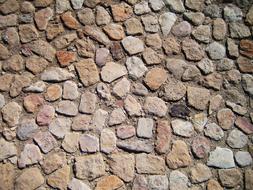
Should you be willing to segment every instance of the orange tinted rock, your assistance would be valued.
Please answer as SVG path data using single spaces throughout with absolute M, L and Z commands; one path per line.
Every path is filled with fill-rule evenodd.
M 157 90 L 167 79 L 167 74 L 166 70 L 165 70 L 161 68 L 154 68 L 150 70 L 146 75 L 144 80 L 148 87 L 152 90 Z
M 24 98 L 24 106 L 27 111 L 27 112 L 31 112 L 33 113 L 38 110 L 39 107 L 44 103 L 44 99 L 39 95 L 35 94 L 30 94 L 32 95 L 29 95 L 25 97 Z
M 70 65 L 70 63 L 74 62 L 76 59 L 76 54 L 75 52 L 65 51 L 58 51 L 56 54 L 56 55 L 61 67 L 64 67 Z
M 123 181 L 118 178 L 118 177 L 114 175 L 109 175 L 111 176 L 107 176 L 103 178 L 99 181 L 98 182 L 96 187 L 95 190 L 112 190 L 117 189 L 123 186 L 124 185 Z
M 71 12 L 67 12 L 63 14 L 62 13 L 61 18 L 66 26 L 71 29 L 78 29 L 80 26 L 79 22 L 72 16 Z
M 253 58 L 253 41 L 251 40 L 241 40 L 240 43 L 240 53 L 245 56 L 249 58 Z
M 114 21 L 118 22 L 120 21 L 124 21 L 131 17 L 133 13 L 132 7 L 125 3 L 119 3 L 121 4 L 116 4 L 111 6 L 112 12 L 113 17 Z

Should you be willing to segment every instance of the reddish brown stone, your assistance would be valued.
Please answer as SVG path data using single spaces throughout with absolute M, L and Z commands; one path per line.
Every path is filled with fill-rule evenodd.
M 244 73 L 253 73 L 253 61 L 245 57 L 240 56 L 237 60 L 237 63 L 239 67 L 239 70 Z
M 235 120 L 235 125 L 240 129 L 247 134 L 253 134 L 253 126 L 250 122 L 249 120 L 244 117 L 237 117 L 236 122 Z
M 62 13 L 61 18 L 66 26 L 71 29 L 78 29 L 80 26 L 79 22 L 73 17 L 71 12 L 67 12 L 63 14 Z
M 37 121 L 38 125 L 48 125 L 50 123 L 54 116 L 55 112 L 55 111 L 54 107 L 53 107 L 49 105 L 44 105 L 40 110 L 37 116 Z
M 124 21 L 131 17 L 133 13 L 132 7 L 125 3 L 119 3 L 121 4 L 116 4 L 111 6 L 112 12 L 113 17 L 114 21 L 118 22 L 120 21 Z
M 251 40 L 241 40 L 240 43 L 240 53 L 245 56 L 252 59 L 253 57 L 253 41 Z
M 113 42 L 110 48 L 110 50 L 114 59 L 117 60 L 119 60 L 124 57 L 124 53 L 122 52 L 124 52 L 119 42 Z
M 24 98 L 24 106 L 27 112 L 31 112 L 33 113 L 37 111 L 40 106 L 44 103 L 44 99 L 39 95 L 35 94 L 31 94 L 25 97 Z
M 159 120 L 157 123 L 157 136 L 155 144 L 155 148 L 156 150 L 159 154 L 166 153 L 170 148 L 171 137 L 172 135 L 171 128 L 168 121 L 166 120 Z
M 73 62 L 76 61 L 76 54 L 75 52 L 65 51 L 57 51 L 56 55 L 61 67 L 65 67 L 69 65 Z
M 207 156 L 210 150 L 210 142 L 207 138 L 200 136 L 198 136 L 194 138 L 192 144 L 192 150 L 194 154 L 197 158 L 203 158 Z

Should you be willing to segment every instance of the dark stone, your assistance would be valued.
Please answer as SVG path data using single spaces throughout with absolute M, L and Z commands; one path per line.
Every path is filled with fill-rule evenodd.
M 113 42 L 110 48 L 111 53 L 113 57 L 115 60 L 119 60 L 123 58 L 124 57 L 124 53 L 122 52 L 124 52 L 120 43 L 118 42 Z
M 175 104 L 177 105 L 173 105 L 171 108 L 170 115 L 174 117 L 184 118 L 188 117 L 190 113 L 190 109 L 186 106 L 182 104 Z

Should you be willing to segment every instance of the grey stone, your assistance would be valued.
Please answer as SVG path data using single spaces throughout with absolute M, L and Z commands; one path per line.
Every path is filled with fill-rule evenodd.
M 237 129 L 233 129 L 229 134 L 227 140 L 227 144 L 232 148 L 242 148 L 247 144 L 248 140 L 248 138 L 244 133 Z
M 150 7 L 149 9 L 148 2 L 146 1 L 141 1 L 141 2 L 135 5 L 134 8 L 134 12 L 136 15 L 140 15 L 145 14 L 151 12 Z
M 56 13 L 62 13 L 66 11 L 71 9 L 70 3 L 69 0 L 56 0 L 55 7 Z
M 235 161 L 234 163 L 233 153 L 230 149 L 226 148 L 216 147 L 216 149 L 214 151 L 210 152 L 209 159 L 208 157 L 207 165 L 210 166 L 220 168 L 226 169 L 235 167 Z
M 25 168 L 25 167 L 30 165 L 35 164 L 42 160 L 42 158 L 43 158 L 41 153 L 39 147 L 33 144 L 26 144 L 23 150 L 20 154 L 20 158 L 18 160 L 18 166 L 21 168 Z
M 22 107 L 18 104 L 17 103 L 12 101 L 12 102 L 7 103 L 2 109 L 1 111 L 2 113 L 3 120 L 11 127 L 12 127 L 18 124 L 19 123 L 19 119 L 22 111 Z
M 222 13 L 222 9 L 216 4 L 211 4 L 207 6 L 206 6 L 204 10 L 204 14 L 207 16 L 211 17 L 212 18 L 218 18 L 222 16 L 221 13 Z
M 78 179 L 74 178 L 73 178 L 68 185 L 68 188 L 71 190 L 91 190 L 91 188 L 86 184 L 82 181 Z
M 82 113 L 90 114 L 94 113 L 95 109 L 96 109 L 97 97 L 95 94 L 88 91 L 84 93 L 81 96 L 81 100 L 79 106 L 79 111 Z
M 73 153 L 77 151 L 79 146 L 79 138 L 80 134 L 76 132 L 70 132 L 66 133 L 63 141 L 62 142 L 62 148 L 68 153 Z
M 242 85 L 244 90 L 252 97 L 253 97 L 253 76 L 249 74 L 246 74 L 242 75 Z
M 124 78 L 122 79 L 114 85 L 113 89 L 113 93 L 118 97 L 122 98 L 128 94 L 129 93 L 131 84 L 129 80 L 126 79 L 128 78 Z
M 169 183 L 168 181 L 168 177 L 165 175 L 150 175 L 152 176 L 148 176 L 148 185 L 150 189 L 152 189 L 167 190 L 168 188 Z
M 84 0 L 71 0 L 72 5 L 74 9 L 81 9 L 82 6 L 84 2 Z
M 193 24 L 197 26 L 202 24 L 203 23 L 205 19 L 205 15 L 201 12 L 185 12 L 183 15 L 185 19 L 192 23 Z
M 215 123 L 209 123 L 211 124 L 207 124 L 204 129 L 204 131 L 205 135 L 211 138 L 212 139 L 217 140 L 217 141 L 222 139 L 224 137 L 224 133 L 221 127 L 219 126 Z
M 135 56 L 134 56 L 127 58 L 126 64 L 128 71 L 131 77 L 133 77 L 135 79 L 142 77 L 148 69 L 147 68 L 144 64 L 142 60 L 139 58 Z
M 126 37 L 122 40 L 122 44 L 124 48 L 127 52 L 128 53 L 131 55 L 139 53 L 144 51 L 144 45 L 143 41 L 138 38 L 132 36 L 128 36 Z
M 112 62 L 108 62 L 102 69 L 101 73 L 101 77 L 103 81 L 110 83 L 115 80 L 127 74 L 127 70 L 126 70 L 125 66 L 121 65 L 117 63 Z
M 161 10 L 165 5 L 163 1 L 164 0 L 149 0 L 149 3 L 152 10 L 157 11 Z
M 163 35 L 166 36 L 170 33 L 172 27 L 176 21 L 177 20 L 177 16 L 173 13 L 169 12 L 165 12 L 167 13 L 162 13 L 164 14 L 160 15 L 159 20 L 159 24 L 160 24 Z
M 64 101 L 60 101 L 57 108 L 56 107 L 56 112 L 57 112 L 63 115 L 69 116 L 73 116 L 77 115 L 78 111 L 77 106 L 74 102 L 67 100 L 62 100 Z
M 159 31 L 159 25 L 157 17 L 153 15 L 144 15 L 146 16 L 142 16 L 141 19 L 145 29 L 145 31 L 155 33 Z
M 53 120 L 52 121 L 49 125 L 49 130 L 55 137 L 59 139 L 63 139 L 66 133 L 70 131 L 71 125 L 72 123 L 70 119 L 68 118 L 60 117 L 62 118 L 56 118 Z
M 0 145 L 1 149 L 0 154 L 0 161 L 1 161 L 7 158 L 17 155 L 17 150 L 15 144 L 11 142 L 5 141 L 2 137 L 0 140 Z
M 226 21 L 232 21 L 230 22 L 238 21 L 242 19 L 243 14 L 241 10 L 241 9 L 236 6 L 232 4 L 227 4 L 229 5 L 225 6 L 224 11 L 224 17 Z
M 183 2 L 180 0 L 165 0 L 165 4 L 169 6 L 172 11 L 178 13 L 183 13 L 185 10 Z
M 250 30 L 248 26 L 244 25 L 243 23 L 233 22 L 229 24 L 229 29 L 231 38 L 239 38 L 237 39 L 245 38 L 251 36 Z
M 82 134 L 79 139 L 79 143 L 81 151 L 85 153 L 94 153 L 98 151 L 99 151 L 99 140 L 96 136 L 88 134 Z
M 206 49 L 206 50 L 208 53 L 211 59 L 216 60 L 218 60 L 224 58 L 226 54 L 226 51 L 224 46 L 217 42 L 214 42 L 210 44 Z
M 150 118 L 141 118 L 138 120 L 137 131 L 137 136 L 139 137 L 148 138 L 152 138 L 153 136 L 153 127 L 154 123 L 152 119 Z
M 174 133 L 177 135 L 184 137 L 191 137 L 193 135 L 194 131 L 194 129 L 192 123 L 188 121 L 185 121 L 180 119 L 176 119 L 172 121 L 171 120 L 171 125 Z
M 209 25 L 202 25 L 198 26 L 195 30 L 193 30 L 192 34 L 195 39 L 200 42 L 207 43 L 209 43 L 211 39 L 211 29 Z
M 33 136 L 37 130 L 38 129 L 38 125 L 36 124 L 34 119 L 23 119 L 20 124 L 20 125 L 17 129 L 17 135 L 20 140 L 27 140 Z
M 169 178 L 170 190 L 178 190 L 178 189 L 182 190 L 186 190 L 188 189 L 188 185 L 189 181 L 187 176 L 181 172 L 177 170 L 175 170 L 171 172 Z
M 249 152 L 243 151 L 239 151 L 235 153 L 235 158 L 236 162 L 240 167 L 244 167 L 248 166 L 252 164 L 252 158 Z
M 214 72 L 214 67 L 213 63 L 210 59 L 206 58 L 203 59 L 199 62 L 197 64 L 198 68 L 206 75 L 211 73 Z
M 78 88 L 77 84 L 75 82 L 71 81 L 66 81 L 65 83 L 64 81 L 63 88 L 63 99 L 73 100 L 77 99 L 79 95 Z
M 124 113 L 123 109 L 119 108 L 117 108 L 113 110 L 110 116 L 109 123 L 107 124 L 111 125 L 115 125 L 120 124 L 126 120 L 127 118 L 125 112 Z

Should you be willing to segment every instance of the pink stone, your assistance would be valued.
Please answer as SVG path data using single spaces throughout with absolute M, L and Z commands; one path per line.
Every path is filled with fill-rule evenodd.
M 194 138 L 192 144 L 192 150 L 195 156 L 199 158 L 203 158 L 207 156 L 210 150 L 210 142 L 207 138 L 200 136 L 198 136 Z
M 121 139 L 126 139 L 131 137 L 135 135 L 136 131 L 135 133 L 135 129 L 134 127 L 129 125 L 129 126 L 127 125 L 125 126 L 119 126 L 117 129 L 117 136 Z
M 54 107 L 53 107 L 49 105 L 44 105 L 40 110 L 38 114 L 37 115 L 37 121 L 38 125 L 48 125 L 51 121 L 54 116 L 55 112 L 55 111 Z
M 253 126 L 250 122 L 249 120 L 244 117 L 237 117 L 236 122 L 235 120 L 235 125 L 240 129 L 247 134 L 253 134 Z

